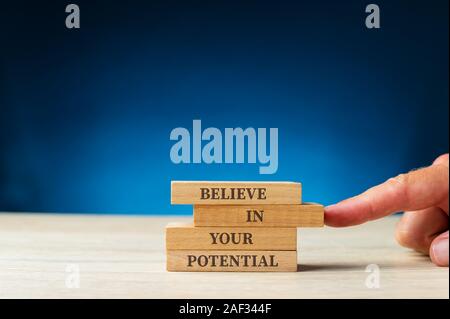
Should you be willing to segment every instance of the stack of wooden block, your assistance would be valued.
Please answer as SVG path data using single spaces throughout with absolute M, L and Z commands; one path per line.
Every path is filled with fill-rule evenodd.
M 324 223 L 324 213 L 323 206 L 318 204 L 303 204 L 301 195 L 302 189 L 300 183 L 286 182 L 205 182 L 173 181 L 171 185 L 171 204 L 194 204 L 194 224 L 169 224 L 166 229 L 167 271 L 297 271 L 297 227 L 322 227 Z

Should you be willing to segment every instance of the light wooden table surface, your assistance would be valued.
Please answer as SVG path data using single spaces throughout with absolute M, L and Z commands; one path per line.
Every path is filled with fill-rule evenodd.
M 165 269 L 164 227 L 167 222 L 192 220 L 186 217 L 148 217 L 73 215 L 13 214 L 0 214 L 0 297 L 5 298 L 449 298 L 449 273 L 447 268 L 439 268 L 432 265 L 428 258 L 399 247 L 395 242 L 393 234 L 397 218 L 393 217 L 358 227 L 343 229 L 299 229 L 299 273 L 168 273 Z M 369 264 L 376 264 L 380 270 L 380 288 L 368 288 L 365 281 L 370 274 L 364 271 Z M 79 288 L 75 287 L 79 276 Z

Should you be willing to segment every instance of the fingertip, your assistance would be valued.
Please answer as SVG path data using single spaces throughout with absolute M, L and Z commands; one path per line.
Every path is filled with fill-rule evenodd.
M 336 227 L 342 227 L 342 222 L 340 217 L 338 205 L 334 204 L 335 205 L 326 206 L 324 210 L 324 213 L 325 223 L 327 226 Z
M 347 200 L 336 204 L 325 207 L 325 225 L 333 227 L 343 227 L 352 226 L 360 224 L 364 222 L 362 213 L 358 209 L 358 205 L 352 202 L 352 200 Z
M 435 161 L 434 159 L 433 165 L 439 164 L 442 165 L 446 165 L 448 168 L 449 164 L 449 153 L 445 153 L 447 154 L 440 155 Z

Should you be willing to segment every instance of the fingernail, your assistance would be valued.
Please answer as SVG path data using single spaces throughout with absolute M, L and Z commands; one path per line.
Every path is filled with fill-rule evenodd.
M 331 210 L 336 207 L 336 204 L 334 204 L 332 205 L 326 206 L 325 209 L 326 211 Z
M 434 262 L 439 266 L 448 266 L 449 264 L 449 241 L 447 236 L 446 238 L 438 239 L 436 243 L 433 243 L 432 248 L 432 257 Z

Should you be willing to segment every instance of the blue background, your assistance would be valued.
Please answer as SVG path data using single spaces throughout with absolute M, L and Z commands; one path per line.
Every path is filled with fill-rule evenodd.
M 303 182 L 305 200 L 329 204 L 355 194 L 393 175 L 428 164 L 437 156 L 448 151 L 449 82 L 448 75 L 448 1 L 373 1 L 381 7 L 381 30 L 369 30 L 364 26 L 366 1 L 92 1 L 76 1 L 81 10 L 81 30 L 65 29 L 65 1 L 41 1 L 1 3 L 0 15 L 0 211 L 19 211 L 152 214 L 191 213 L 190 206 L 170 207 L 170 181 L 176 179 L 239 180 L 290 180 Z M 258 175 L 258 165 L 238 164 L 208 165 L 204 164 L 176 165 L 170 161 L 170 131 L 176 127 L 192 127 L 192 119 L 201 119 L 204 127 L 279 127 L 279 169 L 275 175 Z

